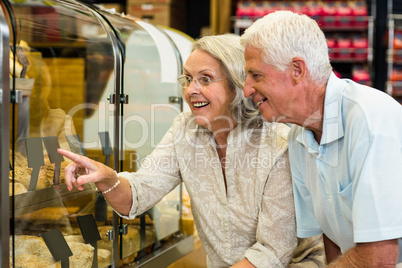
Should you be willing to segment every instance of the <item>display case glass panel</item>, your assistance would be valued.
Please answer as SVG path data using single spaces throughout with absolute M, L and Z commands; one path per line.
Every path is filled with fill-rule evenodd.
M 105 267 L 112 263 L 112 249 L 101 241 L 97 249 L 85 240 L 77 219 L 83 215 L 92 215 L 97 226 L 106 225 L 97 219 L 97 202 L 99 197 L 93 185 L 86 185 L 82 191 L 76 189 L 69 191 L 64 183 L 64 168 L 70 161 L 57 153 L 59 147 L 86 155 L 82 140 L 84 133 L 84 120 L 91 111 L 91 106 L 98 103 L 96 91 L 104 88 L 109 76 L 113 76 L 115 71 L 111 36 L 95 14 L 87 6 L 74 2 L 54 1 L 6 1 L 2 4 L 6 7 L 9 27 L 12 31 L 10 43 L 10 68 L 9 73 L 12 78 L 10 88 L 16 95 L 15 111 L 9 115 L 15 119 L 10 127 L 12 131 L 10 153 L 13 165 L 12 180 L 10 180 L 10 200 L 12 204 L 10 212 L 11 231 L 11 249 L 10 262 L 17 267 L 23 266 L 25 262 L 37 263 L 38 267 L 55 261 L 50 244 L 46 242 L 44 234 L 57 229 L 62 235 L 62 239 L 71 249 L 72 256 L 67 259 L 72 267 L 91 267 L 96 249 L 98 267 Z M 101 148 L 99 136 L 90 138 Z M 108 123 L 113 124 L 113 118 L 107 118 Z
M 180 54 L 172 40 L 159 28 L 148 23 L 136 20 L 130 17 L 121 18 L 105 12 L 101 13 L 113 26 L 123 44 L 124 50 L 123 78 L 122 91 L 124 95 L 128 97 L 128 102 L 122 106 L 123 114 L 121 122 L 123 135 L 121 142 L 123 150 L 122 160 L 122 170 L 135 172 L 140 167 L 142 162 L 148 154 L 152 152 L 172 123 L 174 118 L 182 111 L 180 103 L 173 103 L 180 97 L 180 90 L 177 79 L 182 67 Z M 127 235 L 123 236 L 122 251 L 122 257 L 125 258 L 137 250 L 132 250 L 133 246 L 141 250 L 179 231 L 180 227 L 181 206 L 180 202 L 181 190 L 180 186 L 163 198 L 160 203 L 134 220 L 127 220 L 123 222 L 129 226 Z M 85 136 L 93 137 L 93 131 L 98 128 L 102 121 L 97 119 L 104 115 L 111 116 L 107 109 L 107 105 L 99 105 L 105 110 L 97 109 L 92 116 L 84 119 Z M 138 231 L 142 240 L 133 239 Z M 114 84 L 110 80 L 105 88 L 111 88 Z M 99 99 L 106 102 L 107 95 L 103 94 Z M 192 44 L 189 40 L 187 45 Z

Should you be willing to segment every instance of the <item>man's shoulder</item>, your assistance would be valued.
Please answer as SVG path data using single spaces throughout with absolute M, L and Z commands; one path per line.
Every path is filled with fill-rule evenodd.
M 356 126 L 361 126 L 365 125 L 371 132 L 375 128 L 387 128 L 392 126 L 401 129 L 402 127 L 402 106 L 394 99 L 386 93 L 376 89 L 362 85 L 356 86 L 356 83 L 352 82 L 344 91 L 341 112 L 342 110 L 342 116 L 345 120 L 344 124 L 346 128 L 352 124 Z
M 361 110 L 361 112 L 368 114 L 374 113 L 377 114 L 383 114 L 389 112 L 393 112 L 402 113 L 401 105 L 393 98 L 389 95 L 382 91 L 368 86 L 362 85 L 352 81 L 348 81 L 347 85 L 344 90 L 343 94 L 342 94 L 344 102 L 344 108 L 357 108 Z

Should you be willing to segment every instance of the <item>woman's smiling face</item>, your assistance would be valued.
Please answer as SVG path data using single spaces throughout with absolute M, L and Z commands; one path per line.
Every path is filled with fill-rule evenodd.
M 187 60 L 184 69 L 184 74 L 193 80 L 187 88 L 184 88 L 184 96 L 195 118 L 195 122 L 199 125 L 203 126 L 213 132 L 229 125 L 233 124 L 231 115 L 229 111 L 229 106 L 233 99 L 235 94 L 230 91 L 225 74 L 218 60 L 217 60 L 208 53 L 198 49 L 196 49 L 191 54 Z M 209 86 L 202 86 L 194 80 L 199 80 L 201 76 L 205 76 L 212 80 L 219 80 L 211 82 Z

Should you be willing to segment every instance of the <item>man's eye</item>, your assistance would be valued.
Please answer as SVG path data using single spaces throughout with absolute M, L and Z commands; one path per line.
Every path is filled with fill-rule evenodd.
M 185 78 L 187 83 L 190 84 L 192 80 L 193 79 L 187 76 Z
M 253 79 L 256 80 L 260 80 L 262 77 L 262 75 L 258 74 L 252 74 Z

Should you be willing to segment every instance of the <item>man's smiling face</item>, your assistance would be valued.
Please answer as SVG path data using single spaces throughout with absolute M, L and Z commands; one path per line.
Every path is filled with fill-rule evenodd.
M 292 82 L 291 69 L 289 68 L 283 71 L 278 70 L 276 67 L 266 64 L 263 60 L 262 50 L 249 45 L 246 47 L 244 55 L 245 57 L 245 72 L 247 73 L 247 77 L 244 88 L 244 93 L 245 97 L 251 97 L 263 116 L 267 121 L 288 122 L 286 118 L 292 107 L 292 101 L 296 93 L 294 91 Z

